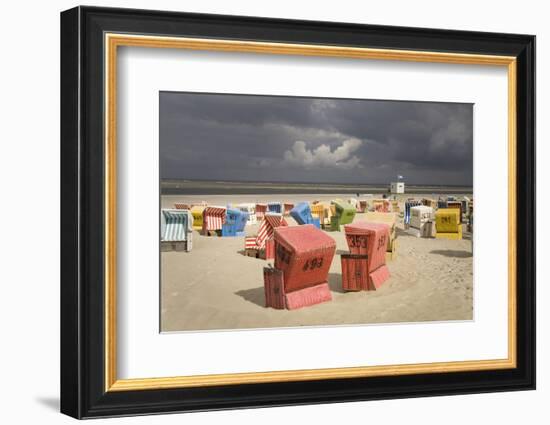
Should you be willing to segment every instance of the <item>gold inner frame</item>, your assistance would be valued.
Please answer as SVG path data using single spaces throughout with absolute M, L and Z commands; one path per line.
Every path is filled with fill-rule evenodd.
M 151 36 L 105 33 L 105 41 L 105 189 L 105 391 L 119 391 L 244 384 L 397 375 L 507 369 L 516 367 L 516 211 L 516 57 L 502 56 L 364 48 L 224 40 Z M 390 365 L 240 373 L 130 379 L 118 379 L 116 369 L 117 356 L 116 293 L 116 207 L 116 162 L 117 49 L 120 46 L 200 50 L 349 58 L 480 65 L 507 66 L 508 78 L 508 300 L 508 357 L 504 359 Z

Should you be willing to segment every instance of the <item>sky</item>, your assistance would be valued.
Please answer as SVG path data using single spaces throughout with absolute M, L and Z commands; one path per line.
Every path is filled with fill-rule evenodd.
M 407 184 L 473 185 L 473 104 L 269 96 L 160 92 L 160 171 L 162 179 L 191 179 L 245 181 L 270 181 L 372 184 L 394 182 L 399 174 Z

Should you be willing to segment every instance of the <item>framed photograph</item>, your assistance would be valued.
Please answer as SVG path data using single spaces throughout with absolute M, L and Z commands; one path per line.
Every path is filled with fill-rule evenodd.
M 535 389 L 535 36 L 90 7 L 78 7 L 61 13 L 61 258 L 61 412 L 82 418 Z

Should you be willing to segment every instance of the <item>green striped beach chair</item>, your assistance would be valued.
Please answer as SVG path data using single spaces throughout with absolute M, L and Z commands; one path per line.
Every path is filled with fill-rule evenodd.
M 172 250 L 179 251 L 191 251 L 192 247 L 192 241 L 193 217 L 189 210 L 177 209 L 161 209 L 161 251 L 168 251 Z

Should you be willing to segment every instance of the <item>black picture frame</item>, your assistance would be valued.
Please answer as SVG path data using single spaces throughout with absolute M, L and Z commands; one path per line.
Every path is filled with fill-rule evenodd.
M 535 389 L 535 36 L 527 35 L 459 31 L 229 16 L 109 8 L 77 7 L 61 13 L 61 335 L 61 412 L 76 418 L 82 418 L 322 403 Z M 517 60 L 517 367 L 512 369 L 286 382 L 114 392 L 105 392 L 104 294 L 104 154 L 104 38 L 105 32 L 130 33 L 289 43 L 514 56 Z

